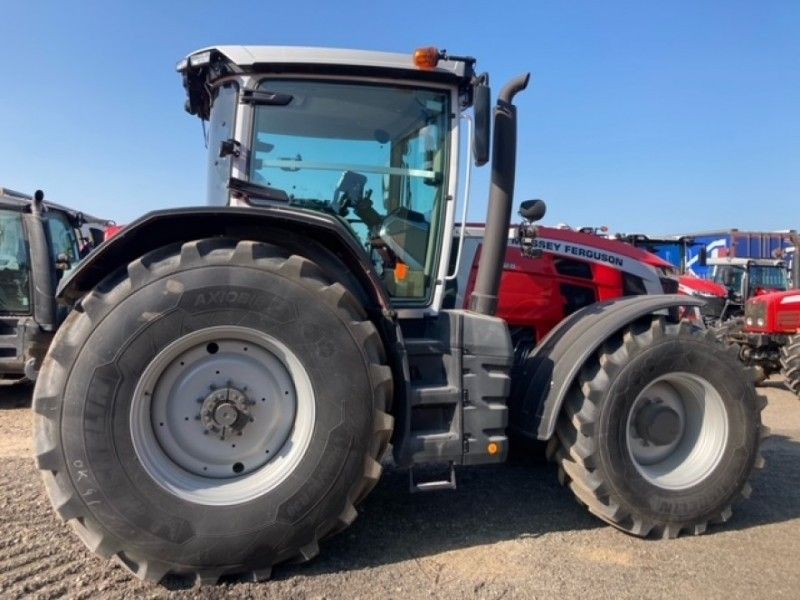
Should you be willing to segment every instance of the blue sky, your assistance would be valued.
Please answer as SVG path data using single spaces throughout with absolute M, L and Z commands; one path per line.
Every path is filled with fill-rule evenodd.
M 184 93 L 173 66 L 184 54 L 205 45 L 236 43 L 349 47 L 405 52 L 422 45 L 437 45 L 455 53 L 476 55 L 479 68 L 490 71 L 495 92 L 510 76 L 529 69 L 533 74 L 532 86 L 519 98 L 520 124 L 517 199 L 544 197 L 550 208 L 546 222 L 609 226 L 616 231 L 680 232 L 729 227 L 760 229 L 800 228 L 800 2 L 506 2 L 496 15 L 488 2 L 379 3 L 374 1 L 209 3 L 195 2 L 127 3 L 4 2 L 0 31 L 5 56 L 0 87 L 0 185 L 22 190 L 44 189 L 50 199 L 124 222 L 153 209 L 205 202 L 205 153 L 199 121 L 183 112 Z M 478 171 L 470 217 L 476 221 L 484 217 L 488 167 Z

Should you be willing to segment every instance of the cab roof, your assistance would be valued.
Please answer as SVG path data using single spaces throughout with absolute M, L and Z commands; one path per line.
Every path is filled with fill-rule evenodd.
M 33 197 L 25 193 L 0 187 L 0 210 L 11 210 L 17 212 L 30 212 L 30 208 L 33 201 Z M 60 211 L 67 214 L 70 219 L 78 219 L 80 216 L 86 223 L 106 225 L 112 223 L 109 220 L 101 219 L 49 201 L 46 199 L 42 202 L 46 208 Z
M 781 259 L 759 258 L 737 257 L 708 257 L 707 264 L 711 266 L 738 266 L 745 267 L 749 265 L 766 266 L 784 266 L 785 262 Z
M 352 67 L 370 69 L 385 69 L 399 71 L 406 71 L 418 77 L 422 73 L 431 73 L 445 77 L 459 79 L 470 78 L 472 74 L 464 61 L 448 60 L 440 60 L 436 67 L 428 71 L 424 71 L 414 65 L 413 52 L 403 53 L 395 53 L 350 49 L 315 47 L 285 46 L 225 45 L 207 47 L 191 53 L 178 64 L 178 70 L 182 71 L 189 66 L 195 66 L 195 60 L 198 64 L 204 61 L 207 52 L 209 61 L 215 52 L 225 58 L 228 62 L 245 70 L 256 70 L 261 67 L 285 65 L 310 65 Z
M 279 74 L 283 73 L 306 74 L 317 76 L 372 77 L 386 79 L 404 79 L 457 86 L 462 96 L 462 107 L 471 104 L 471 84 L 473 80 L 475 59 L 468 57 L 454 57 L 447 59 L 439 59 L 435 67 L 428 69 L 415 66 L 413 51 L 407 54 L 331 48 L 280 46 L 210 46 L 191 53 L 177 64 L 177 70 L 182 76 L 187 95 L 186 111 L 205 120 L 209 118 L 214 95 L 209 85 L 223 78 L 240 74 L 260 73 Z

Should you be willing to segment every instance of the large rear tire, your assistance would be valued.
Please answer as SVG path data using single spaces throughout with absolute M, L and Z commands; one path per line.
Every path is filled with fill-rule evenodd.
M 38 465 L 54 507 L 92 551 L 115 558 L 141 578 L 157 582 L 169 574 L 213 584 L 226 574 L 257 580 L 267 577 L 273 565 L 287 559 L 306 560 L 317 554 L 319 540 L 348 526 L 356 516 L 355 506 L 376 483 L 381 473 L 380 458 L 388 444 L 393 422 L 388 413 L 393 383 L 380 336 L 353 295 L 309 260 L 259 242 L 208 239 L 156 250 L 109 278 L 79 303 L 53 341 L 34 392 L 35 436 Z
M 681 532 L 704 533 L 709 524 L 727 521 L 736 500 L 749 494 L 748 478 L 753 468 L 764 464 L 758 452 L 760 439 L 768 432 L 761 424 L 760 413 L 767 401 L 756 394 L 752 383 L 731 350 L 717 343 L 711 332 L 703 332 L 687 323 L 668 323 L 661 317 L 648 318 L 633 324 L 610 340 L 584 366 L 568 397 L 548 454 L 558 462 L 560 479 L 593 514 L 621 530 L 639 536 L 677 537 Z
M 789 337 L 787 344 L 781 348 L 781 374 L 784 376 L 787 387 L 798 396 L 800 396 L 800 334 Z

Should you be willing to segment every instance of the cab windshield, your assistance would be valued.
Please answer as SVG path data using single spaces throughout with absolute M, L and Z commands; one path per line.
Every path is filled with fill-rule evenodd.
M 744 294 L 749 297 L 755 294 L 760 290 L 784 291 L 789 289 L 788 273 L 785 268 L 779 265 L 749 265 L 747 269 L 743 266 L 727 266 L 719 267 L 715 270 L 714 281 L 723 285 L 733 294 Z M 747 290 L 744 290 L 745 275 L 747 275 Z
M 391 296 L 422 301 L 430 296 L 438 259 L 446 184 L 450 105 L 448 91 L 398 86 L 304 80 L 272 79 L 261 83 L 259 90 L 274 95 L 280 101 L 256 107 L 249 171 L 250 182 L 269 188 L 273 194 L 283 195 L 291 205 L 327 212 L 341 218 L 371 257 Z
M 757 265 L 749 267 L 750 289 L 763 289 L 777 291 L 785 291 L 789 289 L 788 274 L 784 267 L 777 265 Z
M 30 313 L 30 266 L 27 242 L 24 231 L 21 214 L 13 211 L 0 210 L 0 314 Z

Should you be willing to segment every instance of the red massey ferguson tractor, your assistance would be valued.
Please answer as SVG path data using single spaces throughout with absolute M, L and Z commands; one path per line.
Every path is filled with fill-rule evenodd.
M 794 392 L 799 394 L 794 356 L 797 352 L 792 342 L 797 330 L 798 307 L 793 299 L 799 294 L 797 290 L 792 291 L 786 263 L 779 259 L 762 259 L 723 257 L 709 259 L 708 264 L 713 266 L 713 280 L 727 287 L 728 297 L 720 318 L 713 326 L 714 333 L 726 343 L 736 348 L 743 363 L 753 369 L 759 382 L 776 373 L 785 374 L 787 384 Z
M 774 373 L 782 373 L 789 388 L 800 396 L 800 375 L 797 338 L 799 308 L 794 299 L 797 295 L 788 291 L 791 285 L 786 262 L 779 258 L 739 258 L 731 256 L 706 257 L 701 248 L 699 263 L 713 267 L 711 280 L 700 279 L 686 273 L 688 249 L 695 242 L 690 238 L 652 239 L 642 235 L 634 235 L 622 238 L 627 242 L 652 252 L 664 253 L 681 266 L 679 292 L 703 298 L 707 303 L 701 310 L 704 319 L 720 340 L 736 349 L 742 362 L 753 370 L 757 382 L 762 382 Z M 798 282 L 798 264 L 794 260 L 792 281 Z M 795 246 L 800 241 L 794 236 Z
M 513 227 L 504 262 L 498 297 L 497 316 L 507 322 L 517 357 L 525 355 L 565 318 L 580 309 L 595 303 L 636 295 L 679 293 L 678 272 L 671 264 L 651 253 L 624 243 L 585 232 L 539 226 L 528 248 Z M 448 290 L 452 303 L 445 299 L 445 308 L 468 308 L 477 277 L 485 229 L 482 224 L 468 224 L 465 230 L 460 268 L 454 286 Z
M 733 344 L 738 348 L 743 360 L 758 366 L 760 378 L 775 372 L 781 372 L 788 388 L 800 397 L 800 290 L 767 293 L 755 296 L 746 302 L 743 322 L 738 323 L 735 329 L 727 331 L 726 341 Z M 765 367 L 770 369 L 764 372 Z
M 209 122 L 209 206 L 149 213 L 100 246 L 64 283 L 59 296 L 74 307 L 46 357 L 34 394 L 36 459 L 53 506 L 95 553 L 115 558 L 141 578 L 188 577 L 204 583 L 238 575 L 261 580 L 281 561 L 312 559 L 321 540 L 346 528 L 382 473 L 381 457 L 391 444 L 396 466 L 410 470 L 413 492 L 455 487 L 456 467 L 505 461 L 511 432 L 548 442 L 562 480 L 595 516 L 632 535 L 674 537 L 683 532 L 698 534 L 729 518 L 759 458 L 762 400 L 733 353 L 700 329 L 675 318 L 678 307 L 701 304 L 689 296 L 639 295 L 585 306 L 562 321 L 516 364 L 509 325 L 496 315 L 513 200 L 516 154 L 516 95 L 528 85 L 527 75 L 509 81 L 490 110 L 488 76 L 475 73 L 475 60 L 425 48 L 411 55 L 324 49 L 227 46 L 197 51 L 179 64 L 190 113 Z M 492 180 L 483 245 L 468 308 L 444 308 L 445 293 L 465 257 L 452 257 L 456 206 L 465 199 L 458 168 L 487 162 L 491 145 Z M 523 202 L 523 246 L 533 253 L 542 204 Z M 426 464 L 440 464 L 449 472 L 443 480 L 419 481 L 412 469 Z M 461 153 L 463 136 L 470 138 L 470 157 Z
M 699 266 L 705 266 L 708 260 L 705 247 L 701 244 L 696 243 L 694 239 L 687 236 L 664 238 L 654 238 L 641 234 L 619 235 L 617 239 L 660 256 L 679 269 L 679 293 L 701 298 L 706 302 L 700 310 L 705 322 L 711 325 L 715 325 L 724 318 L 729 304 L 729 293 L 726 287 L 713 281 L 697 277 L 690 268 L 691 260 L 696 260 Z M 690 259 L 691 249 L 700 246 L 697 253 L 696 259 Z

